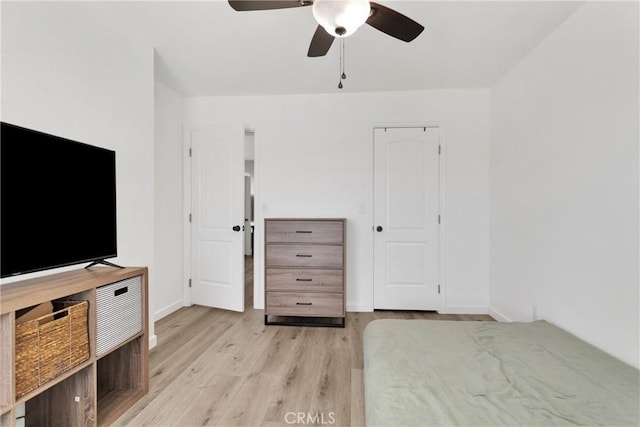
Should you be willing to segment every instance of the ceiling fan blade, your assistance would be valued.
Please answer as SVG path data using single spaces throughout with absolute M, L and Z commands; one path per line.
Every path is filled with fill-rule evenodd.
M 312 2 L 304 0 L 228 0 L 229 5 L 236 11 L 243 11 L 266 10 L 290 8 L 305 6 L 310 6 Z
M 391 36 L 404 41 L 409 42 L 416 38 L 425 28 L 418 23 L 404 15 L 396 11 L 374 2 L 370 2 L 371 8 L 371 14 L 367 20 L 366 23 L 379 30 Z
M 334 40 L 334 37 L 326 32 L 322 26 L 318 25 L 310 44 L 307 56 L 310 57 L 318 57 L 326 55 Z

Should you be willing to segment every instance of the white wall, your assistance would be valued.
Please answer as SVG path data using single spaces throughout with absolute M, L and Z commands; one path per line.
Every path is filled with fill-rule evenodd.
M 155 85 L 155 172 L 154 176 L 155 186 L 155 252 L 154 264 L 155 268 L 154 291 L 150 296 L 153 301 L 154 311 L 151 318 L 158 320 L 183 306 L 184 300 L 183 265 L 183 233 L 184 217 L 183 212 L 182 129 L 182 97 L 157 79 Z
M 115 150 L 117 166 L 118 248 L 119 256 L 111 261 L 122 265 L 149 266 L 151 294 L 154 282 L 153 261 L 153 149 L 153 49 L 112 31 L 92 3 L 78 2 L 2 2 L 2 120 L 26 127 Z M 3 282 L 50 274 L 52 270 L 7 280 Z M 153 337 L 153 322 L 149 333 Z
M 215 97 L 187 98 L 185 102 L 184 129 L 209 126 L 213 123 L 240 123 L 255 131 L 256 171 L 256 266 L 261 273 L 262 221 L 264 217 L 344 217 L 348 218 L 347 255 L 347 309 L 352 310 L 372 310 L 372 231 L 371 204 L 372 124 L 441 122 L 445 127 L 447 213 L 444 219 L 447 229 L 446 310 L 461 312 L 486 312 L 488 308 L 488 220 L 488 156 L 489 90 L 444 90 L 438 91 L 248 97 Z M 260 277 L 256 305 L 261 308 L 263 283 Z M 366 213 L 359 213 L 360 204 L 366 205 Z M 265 203 L 269 211 L 262 211 Z
M 639 114 L 638 79 L 639 47 L 638 2 L 587 2 L 496 84 L 492 91 L 491 118 L 491 307 L 495 315 L 514 320 L 530 320 L 535 305 L 538 316 L 566 329 L 634 366 L 639 366 L 639 252 L 638 248 Z

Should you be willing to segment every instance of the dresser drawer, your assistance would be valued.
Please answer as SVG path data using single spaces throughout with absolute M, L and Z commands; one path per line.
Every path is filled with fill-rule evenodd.
M 139 333 L 143 331 L 142 318 L 142 276 L 136 276 L 131 278 L 96 288 L 96 354 L 100 356 Z
M 343 247 L 334 245 L 309 245 L 305 244 L 275 245 L 266 246 L 266 263 L 267 267 L 275 266 L 294 267 L 319 267 L 336 268 L 341 269 L 343 266 Z
M 292 291 L 340 292 L 343 292 L 343 270 L 333 270 L 325 269 L 321 270 L 308 268 L 302 269 L 293 268 L 287 269 L 267 268 L 266 283 L 267 291 L 277 291 L 281 290 Z
M 344 309 L 343 294 L 339 293 L 285 292 L 267 292 L 267 298 L 266 315 L 300 316 L 344 317 Z
M 285 221 L 267 221 L 265 233 L 267 244 L 272 243 L 309 243 L 332 244 L 342 244 L 343 240 L 343 221 L 317 221 L 287 220 Z

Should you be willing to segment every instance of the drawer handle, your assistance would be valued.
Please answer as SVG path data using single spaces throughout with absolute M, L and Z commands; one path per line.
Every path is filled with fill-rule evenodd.
M 296 233 L 301 234 L 310 234 L 313 232 L 311 231 L 296 231 Z
M 310 302 L 296 302 L 296 305 L 299 305 L 310 306 L 313 304 Z
M 311 279 L 306 279 L 296 278 L 296 281 L 301 282 L 310 282 L 313 280 Z
M 118 296 L 128 292 L 128 287 L 124 287 L 119 289 L 118 289 L 114 291 L 114 296 Z
M 311 255 L 301 254 L 297 254 L 296 257 L 301 257 L 310 258 L 313 256 Z

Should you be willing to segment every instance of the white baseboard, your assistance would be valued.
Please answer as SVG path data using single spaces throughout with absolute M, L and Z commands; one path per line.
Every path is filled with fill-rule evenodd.
M 174 312 L 183 307 L 184 303 L 184 301 L 183 300 L 179 300 L 155 312 L 153 318 L 154 316 L 154 322 L 159 320 Z
M 492 317 L 498 321 L 503 322 L 511 322 L 512 320 L 497 310 L 489 306 L 489 310 L 488 314 Z
M 157 335 L 154 334 L 154 335 L 149 338 L 149 351 L 157 346 Z
M 446 306 L 437 312 L 444 314 L 489 314 L 489 308 L 484 306 Z M 371 306 L 359 305 L 347 305 L 346 308 L 347 312 L 373 312 L 374 310 Z
M 347 305 L 346 307 L 346 311 L 349 312 L 371 312 L 373 311 L 372 307 L 368 306 L 360 305 Z
M 484 306 L 464 306 L 450 305 L 442 308 L 438 313 L 445 314 L 489 314 L 489 308 Z

